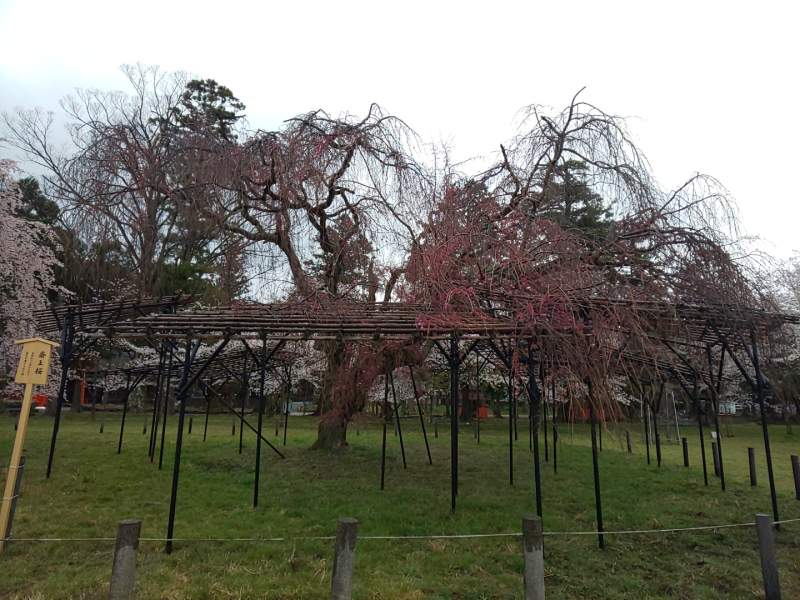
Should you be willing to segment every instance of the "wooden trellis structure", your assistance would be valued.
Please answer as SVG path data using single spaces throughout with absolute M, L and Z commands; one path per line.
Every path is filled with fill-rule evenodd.
M 47 472 L 50 476 L 68 365 L 78 352 L 100 338 L 144 341 L 159 351 L 159 364 L 124 373 L 139 381 L 156 374 L 160 393 L 162 379 L 180 378 L 174 395 L 180 406 L 166 551 L 171 551 L 178 485 L 186 397 L 192 385 L 220 377 L 235 377 L 244 385 L 255 368 L 260 372 L 260 402 L 257 432 L 256 478 L 253 504 L 257 504 L 261 440 L 283 455 L 261 436 L 265 371 L 274 366 L 287 343 L 298 341 L 328 341 L 366 343 L 399 340 L 433 344 L 443 355 L 450 366 L 451 462 L 451 508 L 455 511 L 458 492 L 458 444 L 459 370 L 467 355 L 480 345 L 492 349 L 507 369 L 512 370 L 511 344 L 527 369 L 526 390 L 532 406 L 543 403 L 536 375 L 543 379 L 544 363 L 557 370 L 560 358 L 542 355 L 533 341 L 547 326 L 554 331 L 546 305 L 536 316 L 514 308 L 520 301 L 495 300 L 480 308 L 436 310 L 421 304 L 385 303 L 368 304 L 342 301 L 269 304 L 242 304 L 216 309 L 177 310 L 194 299 L 178 296 L 166 299 L 143 299 L 42 311 L 37 317 L 44 331 L 62 330 L 62 377 Z M 697 302 L 673 303 L 597 298 L 569 308 L 581 317 L 557 326 L 560 333 L 583 336 L 592 327 L 588 315 L 600 315 L 619 308 L 635 311 L 656 351 L 643 353 L 625 347 L 607 348 L 603 360 L 613 359 L 615 373 L 649 380 L 653 384 L 669 379 L 679 382 L 702 415 L 697 389 L 700 382 L 711 388 L 716 418 L 723 362 L 728 354 L 759 398 L 774 517 L 779 521 L 764 404 L 767 382 L 758 359 L 758 340 L 786 324 L 800 324 L 799 316 L 774 313 L 738 306 Z M 537 512 L 542 515 L 538 431 L 538 424 L 530 424 L 535 468 Z M 592 404 L 592 439 L 599 537 L 603 545 L 594 409 Z M 242 352 L 225 355 L 224 350 L 231 340 L 260 340 L 259 353 L 246 344 Z M 686 352 L 705 351 L 708 365 L 695 364 Z M 217 343 L 208 356 L 197 359 L 201 345 Z M 178 364 L 171 360 L 182 343 L 185 357 Z M 151 433 L 150 457 L 155 456 L 154 426 Z M 720 365 L 716 377 L 714 373 L 715 355 L 719 355 Z M 621 329 L 615 333 L 622 339 L 630 333 Z M 158 398 L 152 415 L 155 426 L 158 409 Z M 83 338 L 78 346 L 73 346 L 76 333 Z M 509 375 L 509 399 L 513 382 Z M 509 452 L 513 470 L 513 448 Z M 245 424 L 242 404 L 240 419 Z

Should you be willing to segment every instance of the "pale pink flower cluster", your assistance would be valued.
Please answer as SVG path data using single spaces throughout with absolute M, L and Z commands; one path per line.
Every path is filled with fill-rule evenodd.
M 21 195 L 15 179 L 19 171 L 15 163 L 9 160 L 0 160 L 0 391 L 11 392 L 19 391 L 13 382 L 20 351 L 13 341 L 36 336 L 36 328 L 32 311 L 48 307 L 47 292 L 55 287 L 53 268 L 58 262 L 50 244 L 55 238 L 51 229 L 44 224 L 23 219 L 18 213 L 21 206 Z M 50 388 L 56 382 L 60 371 L 55 355 L 51 361 Z

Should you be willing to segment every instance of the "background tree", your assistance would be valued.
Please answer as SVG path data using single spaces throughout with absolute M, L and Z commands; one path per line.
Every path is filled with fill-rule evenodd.
M 13 379 L 19 356 L 19 350 L 14 345 L 15 340 L 33 337 L 35 330 L 33 311 L 46 307 L 48 294 L 54 287 L 53 267 L 58 263 L 52 248 L 56 239 L 51 229 L 42 221 L 26 218 L 27 211 L 23 199 L 27 187 L 14 179 L 18 167 L 11 161 L 0 159 L 0 391 L 7 387 Z
M 47 194 L 62 208 L 62 222 L 75 238 L 75 242 L 65 247 L 79 253 L 115 252 L 111 271 L 100 268 L 91 285 L 94 297 L 106 297 L 121 293 L 155 295 L 179 291 L 218 292 L 214 279 L 244 280 L 221 273 L 226 266 L 239 263 L 230 260 L 233 249 L 243 249 L 239 239 L 219 235 L 216 227 L 193 214 L 193 198 L 203 193 L 191 172 L 186 170 L 185 134 L 208 122 L 217 134 L 231 138 L 241 105 L 228 89 L 210 80 L 189 82 L 183 73 L 165 74 L 156 69 L 139 65 L 122 67 L 133 89 L 133 94 L 82 89 L 62 101 L 72 145 L 57 150 L 52 143 L 54 115 L 43 111 L 17 109 L 14 115 L 3 114 L 8 141 L 46 171 Z
M 277 132 L 256 132 L 240 143 L 224 142 L 212 131 L 198 132 L 191 145 L 202 150 L 193 155 L 198 181 L 222 186 L 203 208 L 204 215 L 228 231 L 256 244 L 254 248 L 273 264 L 272 277 L 289 279 L 278 285 L 283 295 L 324 301 L 374 298 L 382 285 L 384 300 L 390 298 L 402 252 L 417 233 L 420 195 L 427 186 L 422 167 L 412 157 L 416 137 L 404 123 L 373 106 L 365 118 L 358 120 L 348 115 L 336 119 L 319 110 L 290 120 Z M 325 347 L 328 363 L 319 391 L 319 411 L 327 416 L 320 423 L 319 447 L 336 448 L 345 444 L 347 421 L 363 405 L 369 385 L 363 393 L 354 394 L 360 388 L 342 384 L 341 378 L 354 369 L 380 374 L 380 369 L 367 369 L 365 365 L 370 361 L 382 364 L 389 360 L 387 346 L 348 348 L 344 343 L 332 342 Z
M 402 293 L 431 307 L 428 318 L 434 325 L 467 328 L 470 321 L 491 321 L 498 311 L 516 321 L 518 339 L 532 340 L 535 358 L 547 362 L 547 373 L 575 384 L 570 392 L 578 402 L 612 403 L 614 396 L 608 384 L 625 365 L 622 355 L 627 351 L 654 358 L 663 356 L 663 349 L 653 338 L 653 329 L 674 327 L 677 319 L 658 321 L 644 309 L 653 302 L 709 301 L 763 306 L 766 299 L 757 293 L 736 245 L 735 213 L 716 181 L 698 176 L 674 192 L 665 192 L 657 185 L 642 154 L 630 140 L 623 121 L 576 100 L 561 113 L 549 117 L 536 106 L 529 109 L 518 136 L 501 150 L 498 162 L 467 186 L 457 183 L 467 178 L 451 174 L 444 176 L 435 210 L 408 262 Z M 580 387 L 591 383 L 592 397 Z M 671 330 L 678 338 L 686 332 Z

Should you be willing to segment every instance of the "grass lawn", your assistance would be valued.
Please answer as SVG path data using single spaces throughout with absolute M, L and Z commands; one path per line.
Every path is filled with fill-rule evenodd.
M 362 420 L 359 437 L 351 426 L 347 452 L 331 454 L 307 450 L 315 437 L 316 423 L 312 417 L 290 418 L 285 461 L 263 448 L 260 503 L 253 509 L 255 435 L 245 430 L 243 454 L 238 453 L 239 431 L 232 437 L 230 416 L 212 418 L 205 444 L 201 416 L 195 416 L 193 433 L 185 436 L 175 531 L 176 538 L 244 538 L 334 536 L 338 517 L 356 517 L 361 536 L 500 533 L 521 531 L 521 516 L 535 512 L 532 456 L 523 419 L 514 449 L 514 486 L 508 484 L 508 420 L 484 422 L 479 445 L 470 426 L 461 429 L 458 511 L 450 512 L 449 425 L 442 422 L 437 440 L 429 424 L 433 467 L 428 464 L 418 419 L 402 419 L 408 469 L 403 469 L 398 438 L 388 433 L 386 491 L 380 492 L 381 424 L 375 419 Z M 118 519 L 142 519 L 142 537 L 166 537 L 177 417 L 169 421 L 163 469 L 146 458 L 150 434 L 142 435 L 143 415 L 129 416 L 122 454 L 116 454 L 121 414 L 110 414 L 100 435 L 100 416 L 64 414 L 51 480 L 44 479 L 53 419 L 33 417 L 26 440 L 27 460 L 13 538 L 69 538 L 114 537 Z M 606 550 L 598 550 L 596 536 L 549 536 L 544 539 L 547 598 L 763 598 L 755 528 L 747 527 L 710 531 L 606 536 Z M 723 443 L 728 491 L 722 492 L 714 475 L 708 438 L 709 486 L 703 484 L 697 429 L 682 431 L 689 438 L 691 467 L 684 469 L 679 445 L 664 445 L 662 467 L 646 463 L 640 425 L 632 424 L 633 455 L 625 452 L 624 424 L 605 430 L 599 468 L 606 530 L 652 529 L 752 522 L 756 512 L 772 512 L 760 428 L 752 424 L 735 426 Z M 142 541 L 137 566 L 137 598 L 328 598 L 332 561 L 332 541 L 239 542 L 176 541 L 172 555 L 164 554 L 164 542 Z M 360 540 L 356 550 L 354 598 L 519 598 L 523 592 L 521 542 L 516 536 L 472 539 Z M 107 598 L 114 541 L 12 542 L 0 556 L 0 598 Z M 593 531 L 595 524 L 592 466 L 588 426 L 562 427 L 557 475 L 542 453 L 544 531 Z M 782 426 L 770 427 L 781 519 L 800 518 L 800 503 L 795 499 L 789 455 L 800 453 L 800 434 L 789 435 Z M 800 598 L 800 523 L 790 523 L 776 533 L 783 598 Z M 4 482 L 14 436 L 12 417 L 0 414 L 0 460 Z M 746 447 L 756 447 L 759 483 L 750 488 Z M 266 438 L 279 443 L 272 420 L 265 426 Z

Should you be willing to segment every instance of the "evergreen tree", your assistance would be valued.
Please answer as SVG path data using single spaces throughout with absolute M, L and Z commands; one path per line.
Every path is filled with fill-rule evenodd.
M 612 233 L 614 226 L 612 206 L 594 191 L 587 180 L 588 168 L 585 162 L 574 160 L 567 160 L 555 167 L 555 176 L 546 192 L 541 215 L 552 219 L 565 229 L 577 230 L 594 240 L 604 240 Z

